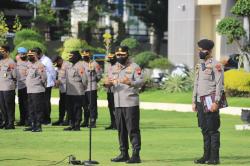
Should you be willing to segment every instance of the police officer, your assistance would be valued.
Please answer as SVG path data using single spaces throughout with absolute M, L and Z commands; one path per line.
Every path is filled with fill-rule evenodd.
M 71 51 L 70 54 L 69 62 L 73 64 L 72 65 L 66 72 L 66 91 L 68 106 L 67 110 L 70 121 L 70 126 L 64 129 L 64 130 L 69 131 L 79 131 L 80 129 L 80 125 L 82 118 L 82 109 L 83 103 L 82 105 L 83 100 L 83 96 L 84 96 L 88 81 L 85 69 L 81 60 L 81 56 L 79 52 L 80 51 Z
M 140 118 L 139 105 L 139 88 L 143 85 L 143 81 L 144 82 L 140 67 L 129 59 L 128 47 L 124 46 L 116 48 L 116 53 L 117 63 L 112 68 L 112 78 L 106 78 L 104 84 L 108 87 L 113 87 L 114 92 L 115 110 L 115 114 L 118 132 L 119 141 L 121 154 L 115 158 L 111 159 L 112 162 L 118 162 L 137 163 L 141 162 L 139 153 L 141 148 L 141 139 L 139 123 Z M 132 156 L 130 159 L 128 153 L 129 146 L 128 139 L 128 135 L 132 145 L 133 151 Z
M 51 58 L 51 59 L 53 63 L 58 69 L 57 74 L 58 72 L 57 80 L 55 81 L 56 87 L 59 87 L 60 94 L 59 105 L 59 120 L 53 123 L 52 125 L 63 125 L 64 123 L 64 118 L 66 111 L 67 106 L 66 101 L 66 72 L 72 65 L 70 62 L 66 61 L 63 60 L 60 56 L 56 55 Z
M 28 125 L 28 97 L 26 85 L 25 83 L 27 74 L 28 66 L 29 62 L 27 60 L 27 49 L 23 47 L 19 47 L 17 50 L 18 54 L 16 55 L 20 58 L 19 59 L 17 62 L 17 81 L 18 97 L 20 116 L 20 121 L 16 124 L 19 126 Z
M 0 47 L 0 52 L 3 56 L 3 58 L 0 62 L 0 109 L 2 112 L 3 120 L 1 128 L 10 129 L 15 129 L 14 125 L 15 115 L 15 98 L 16 78 L 16 63 L 11 59 L 9 54 L 10 50 L 10 48 L 9 47 L 5 45 Z
M 106 87 L 107 93 L 108 106 L 109 110 L 111 123 L 110 126 L 109 126 L 104 129 L 108 130 L 113 129 L 117 129 L 115 119 L 115 109 L 114 100 L 113 87 L 108 87 L 107 89 Z M 113 67 L 116 63 L 116 58 L 115 54 L 111 53 L 109 53 L 107 57 L 109 59 L 107 60 L 109 63 L 106 69 L 107 77 L 112 79 L 112 65 Z
M 220 126 L 219 105 L 222 95 L 223 90 L 224 74 L 223 68 L 221 64 L 214 59 L 211 54 L 214 46 L 214 42 L 207 39 L 203 39 L 198 42 L 199 52 L 199 56 L 200 62 L 196 66 L 196 75 L 194 84 L 193 97 L 192 102 L 193 100 L 193 111 L 197 111 L 198 123 L 202 133 L 203 137 L 204 149 L 204 153 L 201 158 L 194 161 L 197 164 L 219 164 L 219 159 L 220 137 L 220 133 L 218 130 Z M 207 95 L 211 95 L 215 92 L 215 99 L 211 106 L 211 111 L 207 112 L 204 111 L 204 105 L 201 101 L 201 97 Z
M 45 92 L 47 77 L 45 67 L 38 59 L 37 56 L 37 52 L 35 49 L 31 49 L 28 53 L 27 55 L 30 63 L 28 66 L 26 81 L 26 84 L 28 96 L 29 113 L 29 117 L 31 122 L 31 126 L 27 128 L 24 129 L 24 131 L 41 132 L 42 130 L 42 126 L 41 126 L 45 109 Z
M 95 128 L 96 126 L 96 120 L 98 116 L 97 107 L 97 84 L 100 80 L 102 76 L 102 71 L 100 66 L 96 61 L 92 60 L 92 54 L 90 50 L 87 49 L 82 51 L 83 65 L 86 71 L 88 80 L 88 84 L 84 98 L 84 121 L 81 126 L 82 127 L 87 127 L 88 125 L 89 119 L 90 117 L 90 124 L 92 128 Z

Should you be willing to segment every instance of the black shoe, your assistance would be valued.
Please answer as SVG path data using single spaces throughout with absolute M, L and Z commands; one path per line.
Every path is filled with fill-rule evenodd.
M 17 126 L 25 126 L 25 122 L 19 121 L 21 122 L 17 122 L 16 125 Z
M 52 122 L 52 126 L 62 126 L 63 124 L 63 122 L 59 120 L 57 121 L 53 123 Z
M 13 125 L 7 125 L 5 128 L 5 130 L 8 130 L 15 129 L 15 126 Z
M 69 122 L 67 121 L 63 121 L 62 126 L 69 126 Z
M 74 126 L 73 131 L 80 131 L 80 126 L 76 127 L 75 128 Z
M 31 131 L 34 132 L 42 132 L 42 128 L 40 127 L 36 128 L 35 128 Z
M 199 158 L 201 159 L 194 160 L 194 163 L 197 164 L 207 164 L 208 161 L 209 160 L 203 157 Z
M 111 159 L 112 162 L 125 162 L 129 160 L 129 157 L 128 152 L 121 152 L 121 154 L 115 158 Z
M 83 122 L 80 126 L 81 127 L 88 127 L 89 126 L 87 122 Z
M 220 161 L 218 160 L 210 160 L 206 163 L 209 165 L 216 165 L 220 164 Z
M 135 152 L 134 150 L 132 156 L 126 163 L 128 164 L 141 163 L 140 155 L 139 154 L 139 150 L 135 150 Z
M 29 126 L 31 127 L 24 128 L 23 131 L 32 131 L 33 129 L 33 127 Z
M 6 125 L 4 123 L 0 125 L 0 129 L 4 129 Z
M 115 130 L 117 129 L 112 126 L 114 125 L 109 125 L 111 126 L 106 127 L 105 130 Z
M 70 131 L 74 130 L 74 127 L 70 126 L 69 127 L 62 129 L 65 131 Z

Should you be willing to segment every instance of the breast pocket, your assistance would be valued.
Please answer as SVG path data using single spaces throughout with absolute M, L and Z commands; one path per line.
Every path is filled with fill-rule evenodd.
M 81 77 L 80 76 L 77 72 L 78 71 L 74 71 L 73 77 L 74 81 L 79 82 L 81 81 Z
M 203 78 L 206 80 L 212 80 L 213 78 L 213 73 L 212 69 L 207 69 L 203 71 Z

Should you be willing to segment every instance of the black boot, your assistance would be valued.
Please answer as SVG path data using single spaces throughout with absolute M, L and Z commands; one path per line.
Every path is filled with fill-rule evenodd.
M 126 163 L 129 164 L 137 163 L 141 163 L 140 155 L 139 154 L 139 150 L 134 150 L 132 156 Z
M 80 122 L 76 122 L 78 123 L 75 123 L 75 125 L 73 129 L 75 131 L 80 131 Z
M 79 126 L 82 127 L 88 127 L 89 125 L 88 126 L 88 121 L 87 121 L 83 120 L 85 121 Z
M 125 162 L 130 159 L 129 158 L 129 157 L 127 149 L 126 151 L 121 151 L 121 154 L 115 158 L 111 159 L 112 162 Z
M 210 157 L 210 149 L 211 139 L 207 131 L 204 131 L 202 132 L 203 136 L 204 152 L 202 157 L 193 161 L 195 162 L 193 163 L 198 164 L 206 164 L 208 161 Z
M 63 121 L 61 120 L 59 120 L 57 121 L 53 123 L 52 122 L 52 126 L 62 126 L 63 125 Z
M 207 163 L 207 164 L 211 165 L 215 165 L 220 164 L 219 157 L 219 149 L 212 149 L 211 152 L 211 157 Z
M 35 126 L 32 131 L 33 132 L 42 132 L 42 128 L 41 123 L 37 122 L 35 125 Z
M 90 122 L 90 126 L 88 127 L 95 128 L 96 128 L 96 121 L 93 117 Z
M 32 131 L 35 127 L 34 123 L 32 122 L 30 126 L 26 128 L 23 129 L 23 131 Z

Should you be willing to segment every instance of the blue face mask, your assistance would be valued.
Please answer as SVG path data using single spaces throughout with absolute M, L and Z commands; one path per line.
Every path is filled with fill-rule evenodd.
M 200 59 L 205 59 L 209 53 L 207 52 L 200 51 L 199 54 Z

